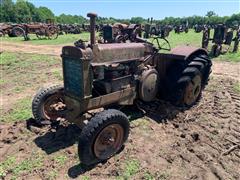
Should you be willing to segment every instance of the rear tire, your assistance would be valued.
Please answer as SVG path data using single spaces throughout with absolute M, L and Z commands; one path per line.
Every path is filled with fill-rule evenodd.
M 92 165 L 104 161 L 108 159 L 117 153 L 122 148 L 123 144 L 127 139 L 129 134 L 129 123 L 128 119 L 126 115 L 120 111 L 114 109 L 110 109 L 101 112 L 95 115 L 83 129 L 79 138 L 78 151 L 80 162 L 85 165 Z
M 211 72 L 211 68 L 212 64 L 211 61 L 207 55 L 200 55 L 198 56 L 193 58 L 182 72 L 178 79 L 177 80 L 176 85 L 174 89 L 174 96 L 173 100 L 176 105 L 190 107 L 196 103 L 199 99 L 201 95 L 201 93 L 203 89 L 207 83 Z

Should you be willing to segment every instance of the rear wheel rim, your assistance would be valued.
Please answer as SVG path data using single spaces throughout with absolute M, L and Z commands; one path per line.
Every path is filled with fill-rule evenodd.
M 102 130 L 101 131 L 96 138 L 93 148 L 95 156 L 98 158 L 103 160 L 108 158 L 115 154 L 121 147 L 123 143 L 124 134 L 124 130 L 122 126 L 118 124 L 110 124 Z
M 184 101 L 186 105 L 191 105 L 196 101 L 200 94 L 201 90 L 201 77 L 200 75 L 196 75 L 187 85 L 185 89 L 184 100 Z

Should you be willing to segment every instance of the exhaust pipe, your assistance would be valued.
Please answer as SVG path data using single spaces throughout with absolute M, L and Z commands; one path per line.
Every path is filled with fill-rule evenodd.
M 88 17 L 90 18 L 90 40 L 91 46 L 95 44 L 96 42 L 95 32 L 96 20 L 97 14 L 93 13 L 88 13 L 87 16 Z

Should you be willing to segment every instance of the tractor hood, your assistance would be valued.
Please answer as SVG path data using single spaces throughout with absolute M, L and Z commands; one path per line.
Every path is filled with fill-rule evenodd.
M 152 47 L 145 43 L 114 43 L 112 44 L 94 44 L 93 47 L 93 63 L 101 63 L 121 61 L 132 60 L 136 59 L 140 59 L 142 58 L 153 51 Z

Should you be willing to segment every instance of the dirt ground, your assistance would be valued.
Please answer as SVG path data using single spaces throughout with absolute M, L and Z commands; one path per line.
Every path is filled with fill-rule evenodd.
M 13 52 L 31 53 L 41 54 L 50 55 L 54 55 L 59 56 L 61 54 L 61 50 L 62 46 L 58 45 L 33 45 L 25 43 L 16 43 L 1 41 L 0 52 L 4 51 Z
M 52 127 L 48 126 L 40 128 L 35 126 L 33 119 L 12 123 L 0 123 L 0 161 L 6 170 L 4 175 L 0 175 L 5 179 L 87 179 L 169 179 L 174 180 L 178 179 L 221 180 L 240 179 L 240 95 L 236 88 L 236 84 L 240 82 L 240 63 L 223 62 L 217 61 L 213 63 L 213 71 L 208 85 L 203 92 L 202 97 L 198 103 L 190 109 L 179 109 L 166 102 L 158 101 L 154 103 L 141 105 L 145 112 L 145 114 L 135 107 L 122 109 L 131 117 L 131 129 L 128 141 L 121 152 L 103 164 L 99 164 L 94 167 L 83 167 L 79 162 L 77 154 L 77 140 L 81 131 L 76 126 L 63 122 L 54 124 Z M 28 97 L 34 95 L 34 91 L 31 89 L 24 91 Z M 9 50 L 14 47 L 18 52 L 22 47 L 3 46 Z M 10 102 L 15 99 L 15 95 L 8 96 Z M 32 48 L 33 52 L 37 52 L 37 49 Z M 52 50 L 47 49 L 47 54 Z M 11 161 L 11 157 L 16 158 Z

